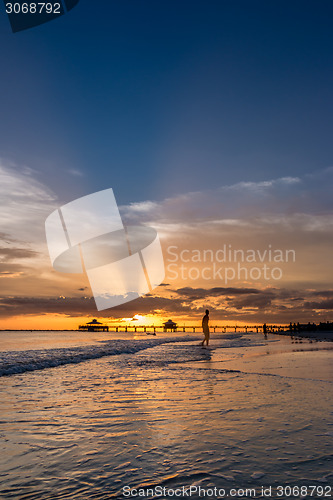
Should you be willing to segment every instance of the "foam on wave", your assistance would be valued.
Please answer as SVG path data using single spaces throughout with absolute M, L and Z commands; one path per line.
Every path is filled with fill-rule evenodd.
M 124 354 L 133 354 L 141 350 L 153 347 L 163 343 L 171 342 L 173 340 L 165 339 L 154 339 L 148 340 L 115 340 L 104 342 L 98 345 L 92 345 L 80 347 L 21 351 L 12 351 L 4 353 L 0 353 L 0 376 L 19 374 L 31 371 L 54 367 L 66 364 L 73 364 L 103 357 Z

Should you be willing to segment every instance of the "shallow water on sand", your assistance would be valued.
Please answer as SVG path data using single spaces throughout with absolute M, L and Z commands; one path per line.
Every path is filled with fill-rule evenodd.
M 324 488 L 332 487 L 333 425 L 332 390 L 332 344 L 303 342 L 300 346 L 283 337 L 233 334 L 212 336 L 211 348 L 202 349 L 194 337 L 150 339 L 136 351 L 135 340 L 118 339 L 117 349 L 95 359 L 80 360 L 51 368 L 39 369 L 2 377 L 1 436 L 4 448 L 1 460 L 1 498 L 48 499 L 72 498 L 89 499 L 123 498 L 124 487 L 141 488 L 160 486 L 170 489 L 178 487 L 209 488 L 255 488 L 258 499 L 262 486 L 309 485 Z M 63 347 L 51 359 L 64 359 Z M 165 494 L 149 498 L 172 498 Z M 78 346 L 81 355 L 86 346 Z M 314 493 L 311 498 L 325 497 Z M 279 498 L 295 498 L 287 494 Z

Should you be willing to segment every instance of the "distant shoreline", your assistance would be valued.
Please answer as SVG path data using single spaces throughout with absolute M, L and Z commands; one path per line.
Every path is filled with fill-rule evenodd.
M 292 337 L 301 338 L 309 338 L 318 340 L 322 340 L 333 341 L 333 330 L 331 331 L 310 331 L 292 332 L 288 331 L 280 332 L 268 332 L 268 335 L 275 335 Z M 9 329 L 0 329 L 0 333 L 3 332 L 75 332 L 82 333 L 82 330 L 76 329 Z M 103 333 L 145 333 L 147 332 L 118 332 L 111 330 Z M 192 335 L 196 336 L 201 334 L 201 332 L 186 332 L 187 335 Z M 174 332 L 167 332 L 171 335 L 180 334 L 185 334 L 181 331 L 176 331 Z M 216 332 L 216 334 L 231 333 L 235 333 L 234 331 L 228 331 L 224 332 Z M 243 334 L 257 333 L 252 331 L 247 332 L 237 331 L 236 333 L 245 333 Z M 100 333 L 102 332 L 84 332 L 87 333 Z M 160 333 L 168 333 L 166 332 L 157 332 Z M 212 332 L 212 336 L 214 336 L 214 332 Z M 263 335 L 265 333 L 258 332 Z
M 321 340 L 332 340 L 333 342 L 333 331 L 307 331 L 301 332 L 303 331 L 299 332 L 296 332 L 298 333 L 292 335 L 289 331 L 287 335 L 294 337 L 311 338 Z
M 46 332 L 44 331 L 53 332 L 74 331 L 80 332 L 79 331 L 81 330 L 75 329 L 0 329 L 0 332 Z

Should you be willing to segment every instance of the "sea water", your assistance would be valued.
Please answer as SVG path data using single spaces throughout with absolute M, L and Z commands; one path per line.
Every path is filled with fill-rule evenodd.
M 199 335 L 159 334 L 155 337 L 141 334 L 58 332 L 1 332 L 1 438 L 2 444 L 0 497 L 4 499 L 58 499 L 167 498 L 175 497 L 210 498 L 333 498 L 333 469 L 332 465 L 333 423 L 332 390 L 333 384 L 332 343 L 293 339 L 271 335 L 231 333 L 212 335 L 210 348 L 201 348 Z

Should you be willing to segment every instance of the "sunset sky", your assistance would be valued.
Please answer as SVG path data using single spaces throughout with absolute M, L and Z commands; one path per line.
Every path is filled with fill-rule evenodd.
M 0 14 L 1 51 L 0 190 L 1 194 L 0 229 L 0 328 L 71 328 L 93 316 L 110 321 L 141 315 L 134 322 L 157 324 L 169 317 L 182 323 L 198 323 L 207 307 L 211 310 L 211 323 L 280 323 L 333 320 L 332 252 L 333 234 L 333 152 L 332 148 L 333 72 L 332 2 L 201 1 L 167 2 L 146 1 L 98 2 L 80 0 L 78 6 L 61 18 L 32 29 L 13 34 L 1 3 Z M 52 267 L 47 250 L 44 227 L 46 217 L 55 209 L 79 197 L 112 187 L 124 224 L 144 224 L 156 228 L 162 242 L 166 271 L 165 281 L 150 294 L 120 307 L 97 312 L 86 275 L 57 273 Z M 227 251 L 242 250 L 232 262 L 225 259 Z M 241 262 L 242 251 L 251 261 Z

